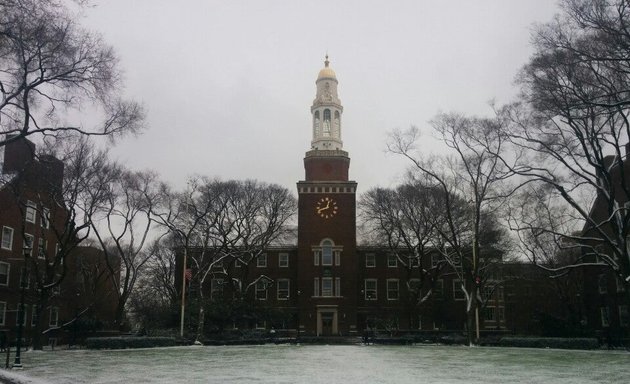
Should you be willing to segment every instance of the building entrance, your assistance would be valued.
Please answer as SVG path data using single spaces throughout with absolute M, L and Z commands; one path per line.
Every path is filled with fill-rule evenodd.
M 329 307 L 318 308 L 317 315 L 317 336 L 330 336 L 338 334 L 338 322 L 337 309 Z

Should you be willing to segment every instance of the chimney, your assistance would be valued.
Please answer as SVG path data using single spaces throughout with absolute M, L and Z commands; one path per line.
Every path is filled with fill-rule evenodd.
M 39 160 L 42 168 L 45 181 L 57 191 L 55 192 L 60 192 L 62 188 L 63 182 L 64 167 L 64 163 L 60 160 L 51 155 L 42 155 Z
M 4 174 L 17 172 L 25 168 L 25 166 L 33 161 L 35 156 L 35 144 L 24 138 L 18 138 L 17 140 L 7 143 L 4 147 L 4 162 L 2 170 Z M 18 135 L 14 134 L 12 135 L 7 135 L 6 139 L 8 140 Z

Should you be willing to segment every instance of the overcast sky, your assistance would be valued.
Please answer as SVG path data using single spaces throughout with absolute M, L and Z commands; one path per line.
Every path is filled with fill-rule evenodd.
M 188 175 L 199 174 L 226 179 L 253 178 L 282 185 L 294 191 L 296 182 L 304 178 L 303 155 L 310 148 L 311 132 L 310 106 L 315 95 L 315 81 L 327 51 L 339 82 L 339 93 L 344 109 L 342 120 L 344 148 L 351 156 L 350 177 L 359 183 L 359 194 L 372 187 L 397 185 L 408 163 L 384 151 L 387 132 L 415 125 L 423 129 L 423 150 L 430 152 L 440 148 L 432 138 L 428 121 L 439 112 L 457 111 L 477 115 L 490 115 L 489 101 L 507 102 L 515 95 L 514 76 L 531 55 L 530 36 L 533 23 L 550 21 L 557 9 L 555 0 L 517 0 L 315 1 L 107 0 L 93 0 L 94 6 L 86 10 L 81 24 L 99 33 L 116 49 L 125 75 L 126 95 L 143 103 L 147 110 L 147 129 L 140 137 L 124 139 L 111 153 L 115 158 L 135 169 L 155 169 L 165 181 L 182 188 Z

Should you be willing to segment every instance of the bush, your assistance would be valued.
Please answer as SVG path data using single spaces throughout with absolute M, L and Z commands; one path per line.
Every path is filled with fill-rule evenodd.
M 160 347 L 173 346 L 177 345 L 175 338 L 169 337 L 103 337 L 99 338 L 86 338 L 86 347 L 89 349 L 116 349 L 139 348 L 147 348 Z
M 597 338 L 564 338 L 542 337 L 503 337 L 499 342 L 499 346 L 510 347 L 544 348 L 571 349 L 594 349 L 599 348 L 599 344 Z

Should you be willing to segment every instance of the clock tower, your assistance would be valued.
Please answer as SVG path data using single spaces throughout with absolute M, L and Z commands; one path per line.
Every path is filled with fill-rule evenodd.
M 316 81 L 316 95 L 311 107 L 312 121 L 312 134 L 311 149 L 306 152 L 304 160 L 305 180 L 297 182 L 298 196 L 298 298 L 300 328 L 307 333 L 319 335 L 347 335 L 356 330 L 356 310 L 358 297 L 356 238 L 356 182 L 349 180 L 348 174 L 350 159 L 347 152 L 343 150 L 341 117 L 343 110 L 337 91 L 338 81 L 326 55 L 324 66 L 320 71 Z

